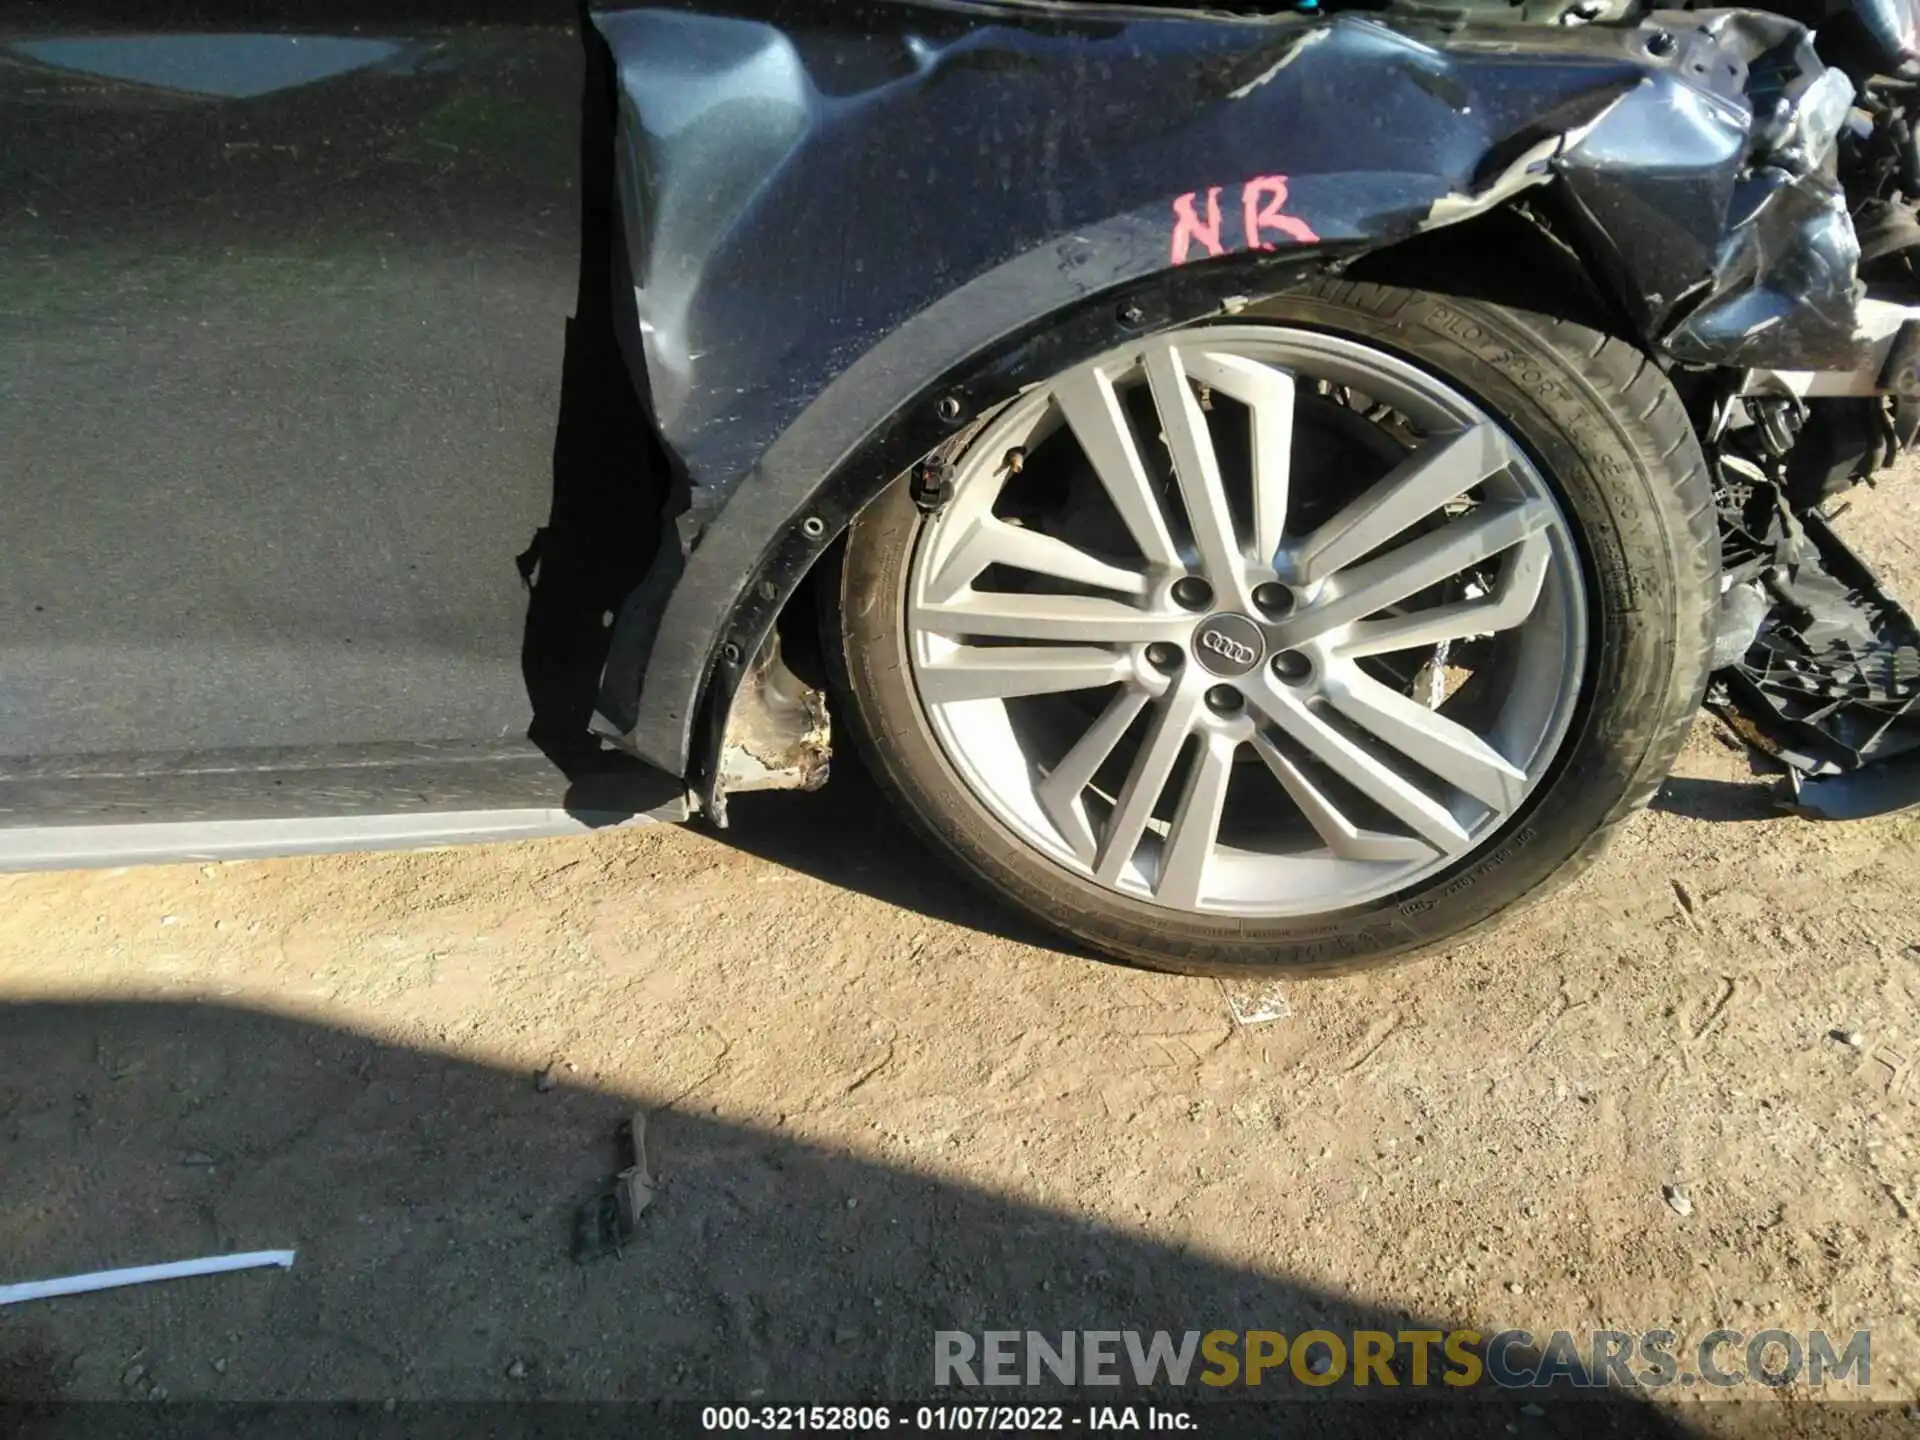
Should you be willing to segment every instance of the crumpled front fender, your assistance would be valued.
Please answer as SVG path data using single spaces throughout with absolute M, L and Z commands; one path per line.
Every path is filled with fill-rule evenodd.
M 594 17 L 617 67 L 621 206 L 633 299 L 630 359 L 684 487 L 656 578 L 621 614 L 600 703 L 603 731 L 674 774 L 698 768 L 697 719 L 712 676 L 723 704 L 792 586 L 861 501 L 898 473 L 902 432 L 927 441 L 1030 379 L 1009 357 L 1060 364 L 1077 357 L 1032 336 L 1098 297 L 1128 296 L 1186 271 L 1221 283 L 1163 286 L 1150 304 L 1119 303 L 1086 337 L 1087 355 L 1113 342 L 1114 327 L 1173 323 L 1493 207 L 1536 185 L 1561 186 L 1579 243 L 1651 348 L 1737 290 L 1748 311 L 1686 331 L 1685 359 L 1714 364 L 1716 343 L 1754 363 L 1753 311 L 1821 237 L 1841 253 L 1826 269 L 1850 283 L 1845 207 L 1827 193 L 1795 106 L 1823 74 L 1798 25 L 1741 11 L 1662 15 L 1636 27 L 1418 29 L 1373 18 L 1259 18 L 970 0 L 918 4 L 602 11 Z M 1851 331 L 1847 297 L 1829 285 L 1796 314 L 1774 315 L 1772 365 L 1824 364 Z M 1757 161 L 1780 175 L 1791 204 L 1752 191 Z

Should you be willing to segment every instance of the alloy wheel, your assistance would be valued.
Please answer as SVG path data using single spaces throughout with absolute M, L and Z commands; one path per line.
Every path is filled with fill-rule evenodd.
M 1344 337 L 1272 325 L 1200 326 L 1132 344 L 1027 391 L 992 420 L 957 461 L 952 500 L 923 526 L 908 574 L 907 617 L 915 683 L 928 726 L 968 792 L 1015 835 L 1070 870 L 1122 895 L 1185 911 L 1264 917 L 1328 912 L 1400 890 L 1485 844 L 1528 799 L 1564 738 L 1580 695 L 1588 635 L 1583 581 L 1564 512 L 1538 469 L 1497 420 L 1444 380 L 1382 350 Z

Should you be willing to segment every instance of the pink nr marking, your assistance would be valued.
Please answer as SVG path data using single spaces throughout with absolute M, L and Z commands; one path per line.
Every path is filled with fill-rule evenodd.
M 1318 243 L 1318 235 L 1304 220 L 1284 212 L 1289 193 L 1286 175 L 1264 175 L 1247 180 L 1241 188 L 1245 248 L 1270 251 L 1279 247 L 1265 236 L 1265 232 L 1276 232 L 1295 244 Z M 1202 222 L 1196 210 L 1197 191 L 1181 195 L 1172 200 L 1174 223 L 1171 245 L 1171 260 L 1176 266 L 1187 262 L 1196 243 L 1208 257 L 1226 253 L 1221 231 L 1221 187 L 1215 186 L 1206 191 L 1206 219 Z

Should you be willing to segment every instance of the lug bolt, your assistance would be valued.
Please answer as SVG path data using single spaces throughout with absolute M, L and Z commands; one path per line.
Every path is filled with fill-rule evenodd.
M 1240 692 L 1232 686 L 1224 685 L 1215 685 L 1206 692 L 1205 699 L 1209 708 L 1219 715 L 1230 715 L 1239 711 L 1243 702 Z
M 1311 674 L 1312 668 L 1311 661 L 1299 651 L 1281 651 L 1273 657 L 1273 670 L 1281 679 L 1296 683 L 1305 679 Z
M 1166 642 L 1153 642 L 1147 646 L 1145 654 L 1148 662 L 1153 668 L 1164 673 L 1170 673 L 1179 668 L 1182 662 L 1181 652 L 1176 645 Z
M 1200 611 L 1209 607 L 1213 599 L 1213 588 L 1203 579 L 1196 576 L 1186 576 L 1175 582 L 1171 592 L 1176 603 L 1191 611 Z
M 1292 608 L 1292 596 L 1285 586 L 1270 582 L 1258 586 L 1254 589 L 1252 597 L 1255 604 L 1262 612 L 1270 616 L 1282 615 Z

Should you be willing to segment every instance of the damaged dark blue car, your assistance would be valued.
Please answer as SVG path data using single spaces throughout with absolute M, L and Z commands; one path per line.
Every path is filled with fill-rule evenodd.
M 724 826 L 732 794 L 818 786 L 850 747 L 927 842 L 1002 899 L 1105 954 L 1178 970 L 1313 973 L 1419 954 L 1563 884 L 1661 783 L 1703 698 L 1787 769 L 1807 813 L 1842 817 L 1918 798 L 1920 633 L 1822 519 L 1835 493 L 1889 465 L 1920 430 L 1920 10 L 1913 1 L 1658 11 L 1623 0 L 1195 7 L 1000 0 L 594 6 L 351 2 L 321 30 L 290 2 L 211 0 L 129 20 L 127 8 L 0 3 L 0 498 L 0 865 L 51 866 L 499 837 L 697 811 Z

